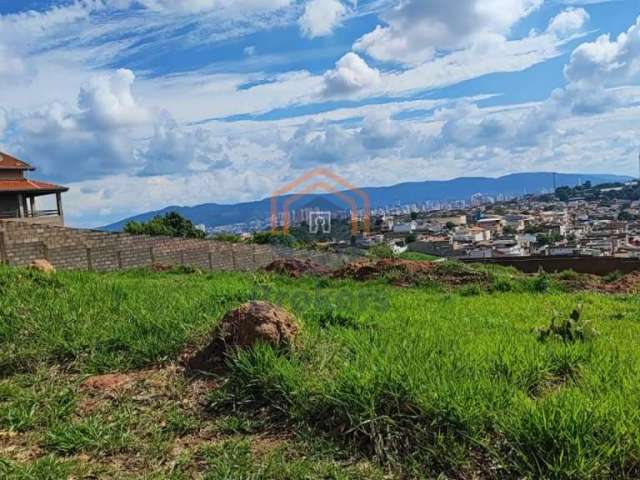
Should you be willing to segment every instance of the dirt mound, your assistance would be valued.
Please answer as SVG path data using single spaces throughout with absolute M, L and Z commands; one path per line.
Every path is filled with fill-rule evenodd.
M 37 271 L 45 273 L 55 273 L 56 269 L 48 260 L 44 259 L 36 259 L 31 263 L 30 268 Z
M 487 276 L 467 266 L 448 263 L 440 263 L 394 259 L 384 259 L 374 262 L 356 262 L 348 265 L 334 272 L 335 278 L 349 278 L 361 281 L 365 281 L 386 278 L 396 285 L 413 285 L 428 282 L 435 282 L 443 284 L 456 286 L 471 283 L 477 283 L 485 280 Z
M 596 288 L 601 292 L 616 294 L 627 294 L 640 293 L 640 272 L 634 272 L 624 276 L 621 278 L 611 283 L 603 283 Z
M 285 275 L 295 278 L 299 278 L 304 275 L 324 276 L 330 274 L 330 270 L 323 266 L 308 259 L 304 260 L 294 259 L 280 259 L 274 261 L 265 268 L 266 272 L 270 272 Z
M 341 278 L 350 278 L 362 281 L 372 280 L 386 276 L 390 274 L 418 275 L 429 274 L 433 272 L 435 268 L 435 264 L 428 262 L 409 261 L 396 259 L 384 259 L 374 262 L 354 262 L 334 272 L 334 276 Z
M 284 348 L 292 346 L 299 329 L 297 321 L 293 315 L 282 308 L 268 302 L 256 301 L 242 305 L 225 316 L 214 333 L 212 342 L 204 349 L 187 361 L 187 365 L 191 370 L 210 371 L 219 367 L 226 353 L 238 348 L 250 348 L 260 342 L 268 344 L 278 348 Z

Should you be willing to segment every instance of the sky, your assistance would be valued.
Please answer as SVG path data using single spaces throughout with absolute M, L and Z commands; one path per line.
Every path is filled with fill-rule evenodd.
M 0 149 L 39 167 L 33 177 L 70 186 L 65 198 L 66 220 L 72 226 L 101 226 L 134 214 L 169 206 L 240 202 L 263 198 L 314 167 L 327 167 L 359 187 L 469 176 L 498 176 L 515 172 L 544 171 L 638 175 L 640 96 L 640 0 L 0 0 Z

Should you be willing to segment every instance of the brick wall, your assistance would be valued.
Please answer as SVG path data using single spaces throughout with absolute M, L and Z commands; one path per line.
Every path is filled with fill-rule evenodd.
M 58 270 L 84 270 L 107 271 L 149 266 L 153 264 L 172 265 L 186 265 L 214 271 L 254 271 L 267 265 L 277 258 L 307 258 L 331 267 L 337 267 L 355 258 L 345 255 L 295 250 L 262 245 L 235 244 L 208 240 L 180 239 L 165 237 L 140 236 L 51 226 L 35 225 L 12 221 L 0 221 L 0 262 L 15 266 L 29 266 L 34 259 L 48 259 Z

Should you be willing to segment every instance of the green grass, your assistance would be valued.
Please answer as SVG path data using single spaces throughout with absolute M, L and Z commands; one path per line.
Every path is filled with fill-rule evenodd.
M 399 258 L 406 260 L 419 261 L 430 261 L 437 260 L 439 257 L 418 252 L 405 252 L 401 254 L 400 253 Z
M 308 278 L 296 280 L 259 274 L 154 273 L 139 271 L 112 274 L 62 273 L 48 276 L 22 270 L 0 269 L 0 478 L 64 478 L 86 472 L 99 478 L 220 478 L 224 479 L 389 478 L 637 478 L 640 473 L 640 298 L 563 292 L 557 277 L 525 277 L 509 269 L 451 264 L 451 273 L 471 268 L 487 273 L 489 286 L 468 285 L 454 292 L 434 285 L 400 289 L 382 281 L 368 283 Z M 260 346 L 232 357 L 227 373 L 201 388 L 195 379 L 173 372 L 160 388 L 151 380 L 120 396 L 95 398 L 78 386 L 89 373 L 170 369 L 184 350 L 202 345 L 225 311 L 258 295 L 290 308 L 303 324 L 301 339 L 288 354 Z M 557 311 L 566 318 L 581 303 L 583 318 L 600 333 L 597 337 L 569 343 L 553 338 L 541 342 L 535 328 L 546 328 Z M 15 454 L 36 447 L 30 456 Z

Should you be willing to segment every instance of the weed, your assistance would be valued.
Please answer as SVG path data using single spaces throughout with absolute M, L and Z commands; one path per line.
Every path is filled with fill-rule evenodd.
M 591 326 L 590 322 L 582 320 L 582 307 L 580 306 L 570 314 L 569 319 L 559 321 L 559 316 L 556 312 L 549 327 L 536 329 L 537 340 L 544 341 L 555 338 L 561 340 L 566 343 L 571 342 L 588 340 L 598 336 L 598 332 Z

